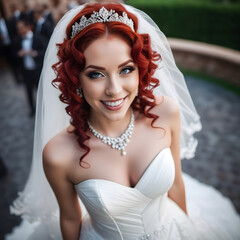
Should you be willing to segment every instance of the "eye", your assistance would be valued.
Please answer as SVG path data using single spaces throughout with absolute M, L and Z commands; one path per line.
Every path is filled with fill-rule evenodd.
M 126 66 L 128 67 L 124 67 L 120 72 L 120 74 L 128 74 L 135 70 L 136 69 L 132 66 Z
M 87 74 L 87 78 L 88 77 L 91 79 L 97 79 L 105 76 L 101 73 L 99 72 L 91 72 Z

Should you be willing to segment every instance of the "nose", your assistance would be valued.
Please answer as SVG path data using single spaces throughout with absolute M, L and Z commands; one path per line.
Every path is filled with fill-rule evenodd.
M 115 97 L 119 96 L 122 90 L 122 83 L 120 79 L 116 76 L 109 76 L 108 78 L 106 87 L 105 92 L 106 95 L 111 97 Z

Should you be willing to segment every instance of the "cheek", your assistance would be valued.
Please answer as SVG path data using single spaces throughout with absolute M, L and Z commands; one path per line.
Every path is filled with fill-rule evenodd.
M 131 78 L 127 81 L 127 86 L 129 90 L 130 91 L 135 93 L 136 89 L 138 89 L 139 81 L 139 75 L 137 71 L 136 73 L 132 74 Z
M 98 82 L 90 81 L 86 81 L 82 80 L 84 81 L 80 81 L 81 87 L 83 91 L 85 98 L 90 98 L 92 99 L 97 97 L 101 95 L 102 95 L 103 89 L 103 88 L 102 84 L 96 83 Z

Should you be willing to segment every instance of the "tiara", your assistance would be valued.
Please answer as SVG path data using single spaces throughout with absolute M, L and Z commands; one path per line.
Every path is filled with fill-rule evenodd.
M 123 23 L 127 25 L 134 31 L 134 24 L 132 19 L 129 19 L 126 12 L 123 12 L 121 16 L 112 9 L 109 12 L 106 8 L 102 7 L 98 12 L 93 11 L 90 18 L 87 19 L 84 14 L 83 16 L 82 16 L 79 22 L 80 23 L 76 22 L 75 23 L 72 27 L 72 31 L 71 38 L 72 38 L 77 34 L 83 29 L 88 26 L 95 23 L 102 22 L 114 22 L 114 21 Z

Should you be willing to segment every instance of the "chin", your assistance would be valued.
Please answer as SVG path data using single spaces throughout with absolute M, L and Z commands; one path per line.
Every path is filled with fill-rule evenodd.
M 110 120 L 111 121 L 119 121 L 125 118 L 126 114 L 127 114 L 129 107 L 127 110 L 123 109 L 116 111 L 112 111 L 106 110 L 109 111 L 104 114 L 106 118 Z
M 126 115 L 131 107 L 131 105 L 128 105 L 128 104 L 124 106 L 118 110 L 109 110 L 103 106 L 104 110 L 105 111 L 101 113 L 106 117 L 104 118 L 106 118 L 111 121 L 118 121 L 123 120 L 126 116 Z

